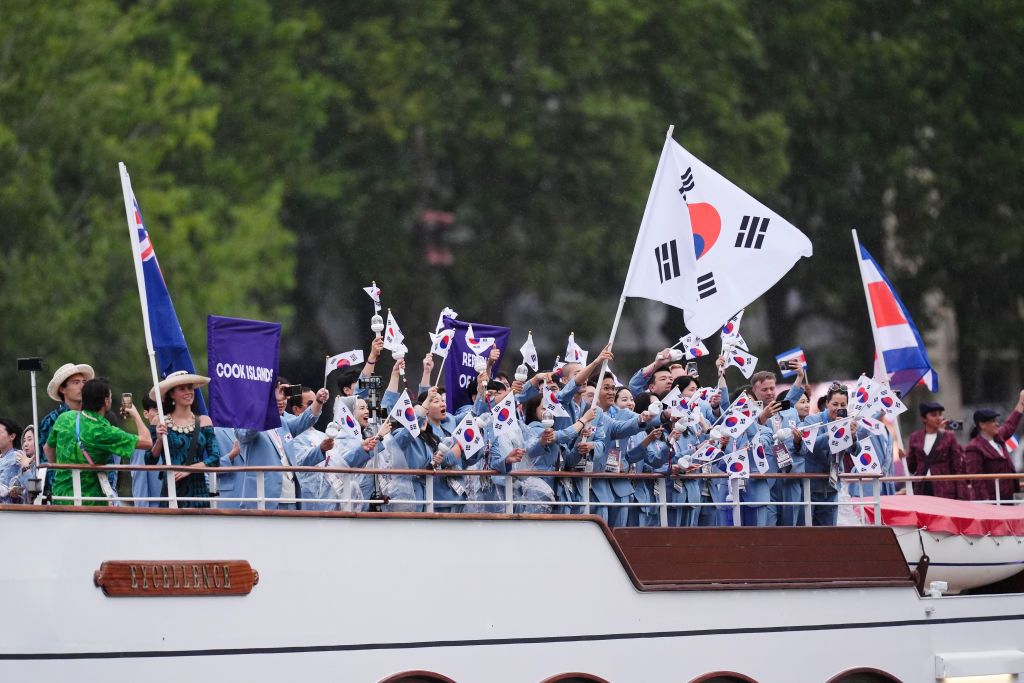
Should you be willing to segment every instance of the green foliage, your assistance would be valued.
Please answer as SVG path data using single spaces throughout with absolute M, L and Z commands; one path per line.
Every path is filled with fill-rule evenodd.
M 1014 265 L 1024 241 L 1019 228 L 1024 127 L 1018 78 L 1024 22 L 1017 2 L 896 3 L 697 0 L 663 3 L 620 0 L 474 0 L 330 2 L 323 0 L 187 0 L 39 2 L 8 0 L 0 27 L 0 206 L 5 250 L 0 273 L 0 297 L 6 308 L 0 402 L 23 420 L 26 379 L 15 375 L 11 357 L 40 354 L 53 366 L 69 360 L 90 361 L 122 387 L 138 392 L 149 380 L 116 164 L 126 161 L 186 336 L 200 369 L 205 365 L 205 318 L 210 313 L 278 320 L 286 323 L 285 366 L 315 377 L 322 353 L 365 342 L 369 303 L 359 288 L 376 278 L 419 354 L 439 308 L 452 304 L 468 319 L 521 322 L 534 329 L 545 352 L 570 329 L 594 343 L 607 332 L 668 123 L 682 145 L 810 234 L 816 257 L 801 264 L 761 302 L 771 333 L 752 350 L 764 357 L 794 342 L 805 343 L 819 372 L 847 376 L 867 367 L 871 350 L 864 301 L 849 241 L 852 226 L 881 261 L 923 328 L 925 293 L 940 290 L 959 318 L 961 362 L 969 373 L 974 357 L 1018 331 L 1022 306 Z M 423 266 L 424 254 L 434 239 L 423 230 L 424 210 L 451 211 L 456 221 L 440 238 L 454 259 L 451 268 Z

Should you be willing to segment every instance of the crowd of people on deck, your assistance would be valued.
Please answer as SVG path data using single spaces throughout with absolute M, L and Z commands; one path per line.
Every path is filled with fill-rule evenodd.
M 434 358 L 427 353 L 417 394 L 405 385 L 405 359 L 395 360 L 384 395 L 372 396 L 359 380 L 375 374 L 384 348 L 380 338 L 374 340 L 364 366 L 332 373 L 337 395 L 277 379 L 276 395 L 281 427 L 264 431 L 215 427 L 197 408 L 197 394 L 210 378 L 189 372 L 172 372 L 137 406 L 125 400 L 118 410 L 132 432 L 110 423 L 114 397 L 110 383 L 85 364 L 66 363 L 54 373 L 46 392 L 58 406 L 39 422 L 38 433 L 0 417 L 0 503 L 30 503 L 37 497 L 55 504 L 119 505 L 116 472 L 83 471 L 77 482 L 70 469 L 47 469 L 41 482 L 38 477 L 48 463 L 161 465 L 168 462 L 188 469 L 178 472 L 146 470 L 131 473 L 133 506 L 167 506 L 169 476 L 180 507 L 207 507 L 215 494 L 220 508 L 256 508 L 258 497 L 267 509 L 368 511 L 505 512 L 509 494 L 518 513 L 582 513 L 586 507 L 613 527 L 662 525 L 661 496 L 666 497 L 669 526 L 734 525 L 734 497 L 739 495 L 743 526 L 805 525 L 804 484 L 800 478 L 745 478 L 739 487 L 728 477 L 684 476 L 727 474 L 727 454 L 756 449 L 770 474 L 850 472 L 859 442 L 870 440 L 881 462 L 881 474 L 892 475 L 894 437 L 852 423 L 853 446 L 836 454 L 824 428 L 810 445 L 800 430 L 847 417 L 849 387 L 834 382 L 814 406 L 805 392 L 806 379 L 799 361 L 788 366 L 798 376 L 787 392 L 777 393 L 777 375 L 771 371 L 754 372 L 746 385 L 730 391 L 724 358 L 718 358 L 716 383 L 707 388 L 673 348 L 664 349 L 621 386 L 607 367 L 615 358 L 607 347 L 587 364 L 571 363 L 525 378 L 492 371 L 500 355 L 494 348 L 470 392 L 474 402 L 450 411 L 444 390 L 430 384 Z M 999 473 L 1015 472 L 1008 447 L 1024 409 L 1024 391 L 1004 423 L 993 410 L 977 410 L 969 443 L 962 448 L 939 403 L 925 402 L 919 406 L 923 428 L 910 436 L 906 459 L 909 475 Z M 870 485 L 821 476 L 809 481 L 813 525 L 835 525 L 839 494 L 871 495 Z M 978 501 L 997 498 L 994 481 L 918 481 L 916 493 Z M 730 437 L 714 427 L 734 404 L 745 401 L 754 408 L 754 419 L 742 433 Z M 405 393 L 411 399 L 420 429 L 417 436 L 396 420 L 386 418 Z M 472 453 L 452 437 L 469 413 L 485 445 Z M 518 414 L 509 429 L 496 430 L 490 411 L 512 393 Z M 257 473 L 236 468 L 280 465 L 316 468 L 308 471 Z M 654 474 L 657 478 L 581 477 L 571 473 Z M 680 420 L 665 402 L 671 396 L 687 405 L 689 418 Z M 1018 480 L 1003 480 L 998 496 L 1006 502 L 1017 490 Z M 711 460 L 697 458 L 697 451 L 711 446 L 722 456 Z M 330 467 L 379 470 L 376 474 L 329 472 Z M 441 470 L 428 492 L 430 475 L 390 471 Z M 351 429 L 338 429 L 339 414 L 355 422 Z M 896 493 L 894 484 L 885 482 L 881 493 Z M 515 471 L 546 473 L 513 478 Z M 35 477 L 39 493 L 29 493 Z

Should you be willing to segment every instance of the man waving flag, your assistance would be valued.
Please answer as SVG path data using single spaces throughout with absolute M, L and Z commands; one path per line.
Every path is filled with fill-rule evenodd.
M 711 336 L 732 316 L 759 297 L 787 273 L 799 258 L 812 256 L 812 244 L 799 230 L 688 152 L 669 136 L 665 142 L 627 275 L 624 295 L 652 299 L 683 309 L 686 328 L 704 338 Z

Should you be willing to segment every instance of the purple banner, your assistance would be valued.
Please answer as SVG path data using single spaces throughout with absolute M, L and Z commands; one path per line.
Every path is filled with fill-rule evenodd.
M 281 324 L 209 315 L 208 320 L 208 368 L 211 379 L 209 389 L 211 406 L 210 415 L 215 426 L 260 430 L 275 429 L 281 425 L 274 392 L 279 366 Z
M 495 344 L 501 353 L 501 359 L 492 369 L 492 375 L 496 373 L 504 356 L 510 334 L 510 328 L 473 322 L 467 322 L 445 317 L 445 327 L 456 331 L 445 364 L 445 380 L 446 400 L 449 412 L 454 413 L 456 409 L 471 402 L 468 388 L 476 383 L 478 374 L 473 365 L 473 353 L 466 341 L 466 330 L 471 324 L 477 338 L 495 338 Z M 489 355 L 489 350 L 484 352 L 484 356 Z

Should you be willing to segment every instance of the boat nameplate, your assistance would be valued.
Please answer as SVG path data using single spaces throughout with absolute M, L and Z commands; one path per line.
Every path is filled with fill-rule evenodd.
M 107 597 L 229 596 L 248 595 L 259 580 L 259 573 L 245 560 L 203 560 L 185 561 L 139 560 L 135 561 L 104 561 L 94 575 L 94 584 L 102 589 Z

